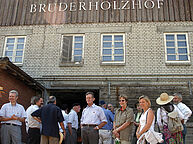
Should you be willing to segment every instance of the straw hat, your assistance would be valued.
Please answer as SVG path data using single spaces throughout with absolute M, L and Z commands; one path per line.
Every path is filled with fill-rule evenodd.
M 174 97 L 173 96 L 169 96 L 167 93 L 163 93 L 160 95 L 161 96 L 156 99 L 156 103 L 159 105 L 164 105 L 172 101 Z

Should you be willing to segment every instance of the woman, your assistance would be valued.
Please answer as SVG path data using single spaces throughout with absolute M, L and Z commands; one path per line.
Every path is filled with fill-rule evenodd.
M 168 96 L 168 94 L 167 93 L 163 93 L 156 99 L 156 103 L 161 106 L 158 108 L 157 113 L 157 121 L 160 131 L 163 133 L 164 137 L 164 143 L 169 144 L 183 144 L 182 131 L 182 130 L 179 131 L 175 133 L 171 133 L 168 128 L 168 123 L 169 121 L 168 114 L 173 112 L 177 112 L 178 116 L 182 121 L 184 118 L 183 114 L 181 112 L 175 105 L 171 104 L 171 100 L 172 101 L 174 97 L 172 96 Z
M 121 107 L 116 110 L 113 125 L 113 129 L 114 127 L 113 133 L 114 137 L 120 139 L 121 144 L 131 144 L 132 134 L 133 125 L 134 117 L 133 109 L 129 108 L 127 105 L 128 101 L 127 96 L 123 95 L 122 94 L 119 98 L 119 103 Z
M 139 103 L 141 107 L 143 110 L 143 112 L 140 118 L 140 123 L 136 133 L 136 135 L 138 139 L 138 141 L 136 141 L 140 144 L 144 144 L 146 143 L 145 136 L 145 132 L 149 130 L 155 131 L 154 130 L 154 125 L 155 117 L 153 112 L 151 108 L 150 109 L 151 105 L 150 99 L 146 96 L 143 95 L 139 97 Z
M 135 127 L 135 130 L 133 138 L 132 144 L 136 144 L 137 142 L 136 132 L 139 125 L 140 120 L 139 122 L 142 112 L 142 109 L 140 105 L 139 106 L 139 101 L 135 104 L 135 109 L 136 107 L 137 111 L 135 114 L 135 119 L 134 123 Z

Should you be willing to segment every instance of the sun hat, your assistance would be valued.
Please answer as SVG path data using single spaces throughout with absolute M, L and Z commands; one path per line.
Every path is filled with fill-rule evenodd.
M 156 99 L 156 103 L 159 105 L 164 105 L 172 101 L 174 97 L 175 96 L 169 96 L 167 93 L 163 93 L 160 95 L 161 96 Z

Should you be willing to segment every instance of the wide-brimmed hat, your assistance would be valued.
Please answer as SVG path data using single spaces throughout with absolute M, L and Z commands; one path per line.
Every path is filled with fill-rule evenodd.
M 159 105 L 164 105 L 172 101 L 174 97 L 175 96 L 169 96 L 167 93 L 163 93 L 160 95 L 161 96 L 156 99 L 156 103 Z

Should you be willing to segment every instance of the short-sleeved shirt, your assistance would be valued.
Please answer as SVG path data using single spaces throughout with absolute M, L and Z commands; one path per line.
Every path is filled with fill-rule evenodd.
M 16 117 L 25 118 L 27 117 L 27 115 L 23 106 L 17 103 L 15 104 L 17 105 L 12 105 L 11 103 L 7 103 L 3 105 L 0 112 L 0 116 L 4 117 L 11 118 L 12 115 L 15 115 Z M 3 121 L 0 123 L 10 123 L 15 124 L 21 126 L 22 124 L 23 123 L 18 120 L 10 120 L 8 121 Z
M 59 138 L 59 132 L 58 121 L 59 123 L 64 121 L 63 115 L 62 114 L 61 109 L 54 104 L 50 103 L 51 104 L 48 104 L 37 110 L 31 114 L 33 116 L 40 117 L 40 118 L 42 122 L 42 135 L 48 136 L 55 137 Z
M 83 110 L 81 120 L 81 124 L 93 124 L 98 125 L 102 122 L 107 122 L 106 117 L 102 108 L 94 104 L 92 106 L 88 106 Z
M 30 128 L 28 127 L 33 128 L 40 128 L 40 123 L 31 116 L 31 114 L 35 111 L 39 109 L 40 108 L 36 105 L 31 105 L 31 106 L 27 108 L 26 113 L 27 113 L 27 117 L 26 121 L 27 121 L 26 127 L 27 127 Z
M 102 129 L 107 130 L 112 130 L 113 126 L 114 116 L 112 112 L 111 111 L 106 109 L 102 107 L 103 110 L 107 119 L 107 124 L 102 127 Z
M 123 130 L 120 131 L 120 139 L 123 140 L 127 141 L 131 141 L 132 135 L 133 124 L 134 120 L 134 116 L 133 109 L 128 107 L 126 109 L 122 111 L 121 108 L 118 108 L 116 111 L 114 119 L 115 125 L 117 127 L 119 127 L 126 122 L 131 122 L 130 125 Z
M 77 131 L 78 127 L 78 116 L 76 112 L 72 109 L 68 116 L 69 116 L 68 119 L 68 123 L 71 123 L 72 124 L 72 128 L 75 128 Z

